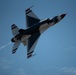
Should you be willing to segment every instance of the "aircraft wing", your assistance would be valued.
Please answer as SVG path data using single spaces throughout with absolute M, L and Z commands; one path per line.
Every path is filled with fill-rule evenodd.
M 12 33 L 15 37 L 18 33 L 19 35 L 19 29 L 14 23 L 11 27 Z
M 34 34 L 29 38 L 28 37 L 27 44 L 27 58 L 29 58 L 33 56 L 32 54 L 34 51 L 34 49 L 38 41 L 40 34 L 39 32 Z
M 28 27 L 32 26 L 40 21 L 40 20 L 29 7 L 26 11 L 25 9 L 26 21 L 26 26 Z
M 17 41 L 19 42 L 15 42 L 13 47 L 12 50 L 12 54 L 14 54 L 18 48 L 21 42 L 22 41 Z

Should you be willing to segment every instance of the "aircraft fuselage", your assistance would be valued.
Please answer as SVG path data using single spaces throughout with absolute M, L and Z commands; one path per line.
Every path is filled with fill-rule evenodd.
M 16 42 L 17 40 L 23 40 L 24 39 L 24 40 L 26 39 L 27 40 L 30 36 L 38 32 L 39 32 L 39 34 L 42 34 L 45 30 L 57 23 L 64 18 L 65 15 L 67 14 L 61 14 L 61 15 L 56 16 L 54 18 L 51 19 L 50 18 L 47 18 L 47 19 L 43 20 L 36 24 L 32 26 L 27 28 L 27 29 L 21 29 L 19 30 L 19 34 L 14 37 L 11 40 L 12 42 Z M 25 39 L 24 38 L 25 38 Z

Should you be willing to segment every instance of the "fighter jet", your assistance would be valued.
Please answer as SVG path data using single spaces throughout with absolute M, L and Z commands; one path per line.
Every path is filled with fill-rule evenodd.
M 50 27 L 54 25 L 60 21 L 64 18 L 66 14 L 61 14 L 56 16 L 52 18 L 47 18 L 43 20 L 40 20 L 31 9 L 32 8 L 29 8 L 25 10 L 26 22 L 26 29 L 20 29 L 14 24 L 13 23 L 11 27 L 13 36 L 14 36 L 11 40 L 14 44 L 12 48 L 12 54 L 14 54 L 17 50 L 20 44 L 23 43 L 24 46 L 27 46 L 27 58 L 29 58 L 35 55 L 33 54 L 34 50 L 34 49 L 36 45 L 41 34 Z

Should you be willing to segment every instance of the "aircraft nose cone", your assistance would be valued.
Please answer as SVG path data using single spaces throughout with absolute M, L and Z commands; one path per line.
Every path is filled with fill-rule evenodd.
M 66 15 L 67 14 L 61 14 L 61 18 L 63 19 Z

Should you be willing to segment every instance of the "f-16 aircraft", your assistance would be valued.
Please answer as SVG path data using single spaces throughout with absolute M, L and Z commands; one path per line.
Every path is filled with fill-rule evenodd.
M 29 8 L 25 10 L 26 22 L 26 24 L 27 28 L 25 29 L 19 29 L 14 23 L 11 27 L 12 31 L 12 33 L 14 36 L 11 40 L 14 44 L 12 50 L 12 54 L 14 54 L 18 48 L 21 43 L 23 43 L 24 46 L 27 46 L 27 58 L 29 58 L 35 55 L 33 55 L 34 49 L 35 47 L 41 34 L 50 27 L 54 25 L 64 18 L 66 14 L 61 14 L 52 18 L 47 18 L 43 20 L 40 20 L 31 9 L 32 8 Z

